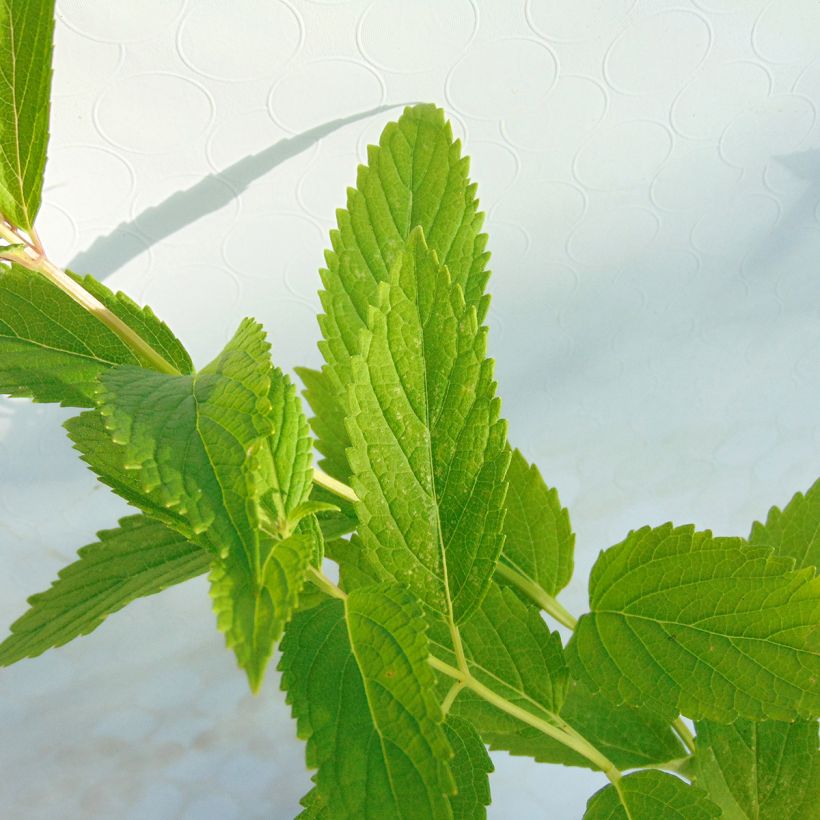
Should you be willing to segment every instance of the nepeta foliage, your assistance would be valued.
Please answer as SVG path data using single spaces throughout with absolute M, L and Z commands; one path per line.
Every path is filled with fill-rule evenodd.
M 197 369 L 172 331 L 151 312 L 92 279 L 61 271 L 49 261 L 34 228 L 46 155 L 53 3 L 3 0 L 0 4 L 0 237 L 0 392 L 84 410 L 64 425 L 80 456 L 103 482 L 140 512 L 99 535 L 15 623 L 0 647 L 0 666 L 38 655 L 91 631 L 131 601 L 208 572 L 217 624 L 256 692 L 278 643 L 282 679 L 315 784 L 303 800 L 302 818 L 482 818 L 490 801 L 488 746 L 539 761 L 595 769 L 611 781 L 588 801 L 587 818 L 805 818 L 815 811 L 820 795 L 816 716 L 820 713 L 820 585 L 815 570 L 820 542 L 820 482 L 754 527 L 748 539 L 718 537 L 690 526 L 638 528 L 600 555 L 590 578 L 591 611 L 577 620 L 555 599 L 572 577 L 574 538 L 568 513 L 535 466 L 509 444 L 486 346 L 488 258 L 475 185 L 441 110 L 415 105 L 386 127 L 340 213 L 321 279 L 323 369 L 299 371 L 313 416 L 309 423 L 290 377 L 274 366 L 264 329 L 248 318 L 213 362 Z M 574 632 L 566 647 L 544 613 Z M 338 565 L 338 584 L 324 573 L 325 560 Z M 321 471 L 311 466 L 314 448 L 322 454 Z M 696 720 L 694 738 L 680 715 Z

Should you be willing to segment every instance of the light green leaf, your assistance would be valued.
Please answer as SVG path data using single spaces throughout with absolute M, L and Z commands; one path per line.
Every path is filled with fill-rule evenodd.
M 655 529 L 645 528 L 629 534 L 624 542 L 602 553 L 592 571 L 590 582 L 591 613 L 583 616 L 567 649 L 572 674 L 614 700 L 646 708 L 671 721 L 680 713 L 694 718 L 730 722 L 738 718 L 791 720 L 820 712 L 820 629 L 820 584 L 812 569 L 790 571 L 792 560 L 775 557 L 768 548 L 750 548 L 742 539 L 714 537 L 708 532 L 696 532 L 692 526 L 674 528 L 669 524 Z
M 512 590 L 492 584 L 479 608 L 472 617 L 460 626 L 468 668 L 475 679 L 515 705 L 548 722 L 559 725 L 558 713 L 564 700 L 568 677 L 558 633 L 551 633 L 538 612 L 522 602 Z M 465 718 L 480 728 L 483 736 L 485 726 L 502 727 L 506 731 L 514 731 L 523 724 L 486 702 L 469 690 L 465 690 L 457 697 L 451 713 Z M 445 623 L 437 619 L 430 627 L 430 640 L 436 656 L 454 666 L 455 662 L 449 631 Z
M 507 478 L 509 485 L 504 523 L 505 542 L 501 560 L 551 596 L 555 596 L 571 579 L 573 568 L 573 554 L 575 537 L 572 531 L 568 511 L 562 507 L 556 490 L 548 488 L 535 465 L 529 465 L 518 449 L 513 451 Z
M 347 210 L 338 210 L 338 230 L 331 232 L 332 251 L 326 254 L 327 269 L 321 272 L 324 289 L 320 295 L 325 314 L 319 320 L 324 340 L 319 344 L 326 361 L 327 384 L 319 385 L 302 374 L 308 388 L 308 399 L 317 418 L 313 422 L 318 439 L 318 450 L 326 457 L 321 466 L 338 479 L 347 480 L 346 453 L 349 441 L 341 422 L 347 417 L 346 391 L 352 377 L 351 360 L 361 352 L 361 333 L 367 326 L 369 308 L 378 304 L 378 284 L 388 280 L 397 255 L 401 253 L 414 228 L 421 228 L 429 245 L 449 271 L 453 282 L 462 289 L 467 305 L 476 309 L 479 324 L 484 318 L 488 302 L 483 294 L 487 279 L 486 235 L 480 233 L 483 215 L 479 213 L 475 187 L 468 179 L 469 161 L 461 155 L 461 148 L 441 110 L 427 104 L 407 108 L 397 122 L 386 125 L 377 147 L 368 147 L 368 165 L 359 168 L 356 188 L 348 190 Z
M 722 816 L 728 820 L 795 820 L 807 817 L 820 805 L 820 754 L 818 750 L 818 729 L 816 720 L 791 723 L 768 721 L 758 723 L 739 719 L 730 726 L 702 720 L 697 723 L 697 751 L 695 757 L 695 781 L 722 810 Z
M 382 307 L 371 310 L 370 335 L 361 355 L 353 363 L 348 424 L 352 445 L 347 454 L 353 475 L 352 486 L 361 501 L 355 505 L 359 522 L 358 532 L 364 549 L 385 572 L 437 612 L 458 622 L 468 617 L 479 604 L 493 574 L 503 541 L 502 526 L 508 457 L 505 423 L 499 418 L 500 407 L 492 377 L 492 362 L 486 358 L 486 328 L 478 326 L 475 309 L 465 304 L 459 285 L 454 285 L 417 228 L 396 261 L 389 284 L 382 284 Z
M 307 741 L 307 765 L 316 769 L 317 794 L 310 801 L 323 800 L 329 817 L 340 820 L 384 820 L 388 818 L 452 818 L 449 797 L 455 789 L 448 763 L 453 754 L 443 730 L 432 670 L 427 663 L 428 649 L 425 624 L 418 606 L 406 592 L 393 587 L 372 587 L 352 592 L 345 601 L 329 600 L 295 616 L 287 628 L 282 644 L 282 684 L 293 710 L 299 736 Z
M 11 223 L 28 231 L 32 228 L 40 204 L 48 139 L 54 22 L 54 0 L 0 0 L 0 213 Z
M 307 368 L 296 368 L 296 373 L 301 379 L 305 387 L 303 394 L 314 414 L 310 424 L 316 438 L 316 448 L 324 456 L 320 461 L 321 468 L 330 475 L 344 481 L 349 479 L 349 470 L 345 450 L 349 445 L 349 438 L 345 425 L 344 402 L 344 391 L 340 392 L 334 391 L 326 368 L 321 371 Z
M 450 715 L 443 727 L 454 753 L 450 766 L 456 783 L 457 793 L 450 800 L 454 820 L 483 820 L 486 816 L 486 807 L 491 803 L 491 796 L 488 775 L 495 769 L 477 730 L 467 721 Z
M 773 547 L 778 555 L 795 558 L 797 568 L 820 565 L 820 478 L 805 494 L 797 493 L 782 511 L 775 507 L 770 510 L 765 525 L 758 522 L 753 523 L 750 539 L 751 545 Z
M 318 788 L 314 787 L 301 799 L 300 803 L 304 810 L 297 815 L 296 820 L 331 820 L 326 802 L 319 792 Z
M 78 560 L 62 569 L 50 589 L 29 598 L 30 609 L 11 626 L 11 634 L 0 646 L 0 666 L 7 666 L 25 657 L 34 657 L 53 647 L 61 646 L 75 638 L 92 632 L 110 615 L 136 599 L 157 593 L 166 588 L 203 574 L 209 567 L 212 557 L 209 553 L 157 522 L 140 515 L 122 518 L 118 528 L 99 532 L 98 541 L 78 550 Z
M 720 810 L 698 789 L 688 785 L 682 780 L 672 775 L 658 771 L 642 771 L 624 777 L 620 782 L 620 796 L 614 785 L 609 785 L 595 794 L 588 802 L 584 820 L 678 820 L 704 820 L 721 817 Z
M 633 768 L 658 765 L 684 758 L 688 754 L 669 724 L 641 710 L 623 705 L 615 706 L 604 695 L 593 693 L 579 682 L 570 680 L 565 699 L 558 716 L 600 751 L 618 768 L 623 770 Z M 474 716 L 485 740 L 492 749 L 506 751 L 510 754 L 531 757 L 538 762 L 596 768 L 591 761 L 551 737 L 496 710 L 485 707 Z
M 151 366 L 127 346 L 116 334 L 57 287 L 40 275 L 13 265 L 0 274 L 0 392 L 19 397 L 29 397 L 42 402 L 58 402 L 66 406 L 93 407 L 98 376 L 119 365 Z M 183 374 L 192 373 L 191 361 L 181 344 L 149 308 L 141 308 L 121 293 L 115 294 L 90 277 L 81 278 L 70 275 L 147 341 Z
M 98 424 L 89 413 L 67 424 L 71 436 L 93 469 L 124 498 L 211 552 L 220 560 L 211 575 L 217 621 L 256 692 L 274 643 L 296 604 L 309 563 L 322 554 L 317 530 L 294 535 L 290 515 L 310 494 L 310 442 L 307 425 L 293 387 L 270 363 L 269 346 L 259 325 L 247 319 L 214 363 L 192 376 L 173 376 L 125 366 L 103 375 L 98 400 L 109 442 L 102 441 Z
M 308 567 L 318 547 L 314 542 L 315 533 L 310 531 L 293 535 L 266 545 L 267 555 L 261 559 L 261 567 L 250 571 L 242 556 L 231 554 L 213 564 L 210 574 L 211 595 L 219 629 L 225 634 L 227 646 L 234 650 L 240 667 L 246 671 L 252 691 L 258 692 L 275 644 L 298 606 Z

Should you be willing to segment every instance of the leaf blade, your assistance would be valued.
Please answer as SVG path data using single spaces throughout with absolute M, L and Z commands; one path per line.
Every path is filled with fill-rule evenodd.
M 394 267 L 389 285 L 384 285 L 381 310 L 371 310 L 370 337 L 362 356 L 353 361 L 348 427 L 352 445 L 348 452 L 362 547 L 396 582 L 407 585 L 426 605 L 456 622 L 466 619 L 478 605 L 490 582 L 503 542 L 502 524 L 508 454 L 506 432 L 492 378 L 492 362 L 486 358 L 486 328 L 478 328 L 475 314 L 428 247 L 420 230 L 415 230 Z
M 469 161 L 461 155 L 461 148 L 441 110 L 429 105 L 407 107 L 397 122 L 387 124 L 377 145 L 368 147 L 368 164 L 358 169 L 356 188 L 348 190 L 347 210 L 337 211 L 338 229 L 331 233 L 332 250 L 326 253 L 327 268 L 321 271 L 323 288 L 320 293 L 324 314 L 318 319 L 324 340 L 319 344 L 326 362 L 322 372 L 327 382 L 326 386 L 308 384 L 308 399 L 313 408 L 318 450 L 325 456 L 321 467 L 339 480 L 348 480 L 346 450 L 350 443 L 346 432 L 337 422 L 347 416 L 346 390 L 351 378 L 351 359 L 360 353 L 360 333 L 366 326 L 369 307 L 377 305 L 379 283 L 387 281 L 392 265 L 414 228 L 420 227 L 457 284 L 462 288 L 467 304 L 475 307 L 481 322 L 488 306 L 483 293 L 487 278 L 486 235 L 480 233 L 484 215 L 479 212 L 475 186 L 468 179 Z
M 713 537 L 710 532 L 696 533 L 693 528 L 665 526 L 631 532 L 623 542 L 601 554 L 593 569 L 590 582 L 591 613 L 582 616 L 567 651 L 572 673 L 595 691 L 601 690 L 615 701 L 648 708 L 671 722 L 678 714 L 729 722 L 741 717 L 752 719 L 792 719 L 818 713 L 820 697 L 813 682 L 820 674 L 816 624 L 820 615 L 820 583 L 809 569 L 789 572 L 790 560 L 773 557 L 769 549 L 748 547 L 741 539 Z
M 307 765 L 318 770 L 313 779 L 317 785 L 312 802 L 322 801 L 330 817 L 348 818 L 418 817 L 451 818 L 449 797 L 454 785 L 447 765 L 452 753 L 443 730 L 440 709 L 434 697 L 433 673 L 427 663 L 426 632 L 419 608 L 406 593 L 393 587 L 372 587 L 354 591 L 345 602 L 333 599 L 296 615 L 288 626 L 282 645 L 282 687 L 287 691 L 300 737 L 307 741 Z M 342 743 L 346 751 L 342 756 L 337 751 Z
M 702 791 L 669 774 L 657 771 L 644 771 L 628 775 L 620 780 L 620 794 L 613 785 L 609 785 L 592 796 L 588 802 L 584 820 L 656 820 L 661 817 L 665 820 L 704 820 L 720 817 L 720 810 L 706 796 Z
M 54 25 L 54 0 L 3 0 L 0 4 L 0 213 L 14 225 L 28 231 L 32 228 L 40 204 L 47 150 L 50 105 L 51 65 Z
M 12 624 L 11 633 L 0 645 L 0 666 L 7 666 L 25 657 L 35 657 L 51 648 L 61 646 L 77 637 L 88 634 L 101 625 L 106 618 L 135 599 L 158 593 L 164 589 L 206 573 L 211 562 L 211 555 L 158 522 L 138 515 L 121 519 L 119 528 L 98 532 L 98 541 L 80 549 L 76 561 L 62 569 L 51 588 L 30 598 L 30 609 Z
M 94 407 L 98 376 L 119 365 L 151 367 L 150 363 L 143 360 L 107 327 L 53 284 L 40 275 L 13 265 L 0 274 L 0 392 L 41 402 L 58 402 L 65 406 Z M 190 358 L 181 344 L 149 308 L 140 308 L 122 293 L 114 293 L 90 277 L 82 278 L 69 274 L 159 351 L 184 375 L 194 371 Z

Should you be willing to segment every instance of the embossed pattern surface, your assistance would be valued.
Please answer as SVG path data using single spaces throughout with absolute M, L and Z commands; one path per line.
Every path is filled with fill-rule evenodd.
M 315 292 L 328 230 L 370 142 L 407 101 L 431 100 L 445 106 L 472 156 L 493 253 L 491 344 L 513 443 L 535 460 L 571 510 L 578 537 L 577 574 L 563 598 L 572 611 L 585 610 L 587 574 L 598 552 L 635 527 L 671 520 L 745 535 L 752 520 L 810 484 L 820 471 L 820 280 L 820 6 L 811 0 L 516 0 L 140 0 L 58 0 L 52 139 L 40 231 L 54 258 L 147 302 L 176 329 L 200 365 L 216 353 L 245 314 L 266 324 L 280 365 L 318 364 Z M 0 673 L 0 816 L 28 820 L 98 818 L 213 820 L 292 817 L 308 784 L 302 753 L 274 674 L 254 700 L 214 624 L 203 579 L 130 606 L 91 636 Z M 0 623 L 5 627 L 93 534 L 127 511 L 77 460 L 60 426 L 66 410 L 2 399 L 0 406 Z M 597 774 L 541 766 L 497 754 L 491 817 L 581 817 L 587 796 L 605 781 Z

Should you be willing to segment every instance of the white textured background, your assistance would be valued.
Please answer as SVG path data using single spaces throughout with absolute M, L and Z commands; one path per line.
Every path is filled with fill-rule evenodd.
M 577 574 L 565 602 L 578 613 L 586 606 L 585 578 L 596 554 L 633 527 L 670 520 L 736 535 L 819 473 L 820 211 L 820 4 L 814 0 L 517 0 L 353 0 L 342 2 L 263 0 L 59 0 L 51 145 L 40 230 L 54 258 L 154 306 L 203 363 L 219 349 L 243 315 L 254 315 L 268 326 L 281 365 L 318 364 L 315 290 L 327 234 L 366 147 L 401 109 L 371 110 L 425 99 L 445 106 L 472 156 L 493 250 L 491 341 L 511 434 L 568 503 L 578 535 Z M 204 579 L 130 606 L 88 638 L 0 673 L 0 816 L 17 820 L 104 818 L 219 820 L 292 817 L 309 781 L 275 673 L 254 700 L 215 628 Z M 59 425 L 69 411 L 0 400 L 0 622 L 4 628 L 92 535 L 127 511 L 76 459 Z M 587 796 L 605 782 L 599 775 L 495 755 L 493 818 L 580 818 Z

